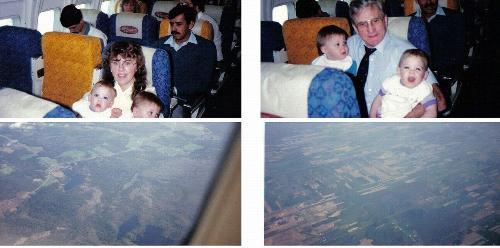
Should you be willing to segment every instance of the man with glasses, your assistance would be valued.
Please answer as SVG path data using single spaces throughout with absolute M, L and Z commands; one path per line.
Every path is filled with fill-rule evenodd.
M 355 32 L 358 33 L 348 38 L 349 54 L 359 65 L 357 75 L 354 83 L 362 117 L 367 117 L 369 110 L 374 99 L 379 93 L 383 81 L 396 73 L 398 64 L 401 56 L 405 50 L 416 48 L 408 42 L 398 38 L 387 31 L 387 17 L 384 13 L 382 3 L 377 0 L 353 0 L 350 5 L 350 14 Z M 444 98 L 436 84 L 437 80 L 430 71 L 427 81 L 433 85 L 434 94 L 438 102 L 438 110 L 443 110 L 445 106 Z M 424 109 L 422 105 L 418 105 L 405 117 L 420 117 L 424 114 Z
M 102 49 L 106 46 L 107 42 L 107 38 L 105 34 L 91 25 L 91 24 L 83 20 L 83 16 L 81 10 L 77 9 L 73 3 L 64 7 L 61 12 L 60 19 L 62 26 L 68 29 L 70 33 L 93 36 L 101 39 L 102 43 Z

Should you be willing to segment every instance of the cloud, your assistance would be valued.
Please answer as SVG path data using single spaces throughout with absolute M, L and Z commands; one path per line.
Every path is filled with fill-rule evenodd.
M 15 122 L 17 123 L 13 123 L 9 125 L 9 128 L 14 129 L 33 129 L 33 127 L 30 123 L 20 122 Z

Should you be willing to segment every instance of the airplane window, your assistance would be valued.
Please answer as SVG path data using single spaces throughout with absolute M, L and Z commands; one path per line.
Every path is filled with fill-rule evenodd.
M 38 25 L 37 30 L 43 35 L 44 33 L 54 31 L 54 27 L 55 11 L 53 10 L 46 10 L 48 11 L 41 12 L 38 17 Z
M 103 1 L 101 5 L 101 11 L 109 15 L 110 13 L 109 9 L 111 8 L 109 8 L 110 4 L 110 1 Z
M 0 123 L 0 231 L 0 244 L 21 245 L 163 245 L 184 244 L 205 205 L 206 195 L 211 188 L 213 181 L 222 169 L 222 162 L 239 127 L 238 123 L 162 123 L 158 122 L 98 123 L 41 123 Z
M 287 5 L 281 5 L 273 8 L 272 17 L 273 21 L 279 22 L 282 26 L 287 19 L 288 21 L 288 10 Z
M 80 4 L 75 6 L 77 7 L 75 8 L 82 9 L 87 9 L 87 4 Z
M 1 19 L 0 22 L 0 26 L 13 26 L 13 20 L 12 18 L 8 18 L 6 19 Z

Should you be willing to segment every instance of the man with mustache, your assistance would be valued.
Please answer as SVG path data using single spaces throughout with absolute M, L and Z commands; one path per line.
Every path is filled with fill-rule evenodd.
M 430 38 L 431 57 L 430 66 L 433 71 L 437 71 L 439 85 L 445 96 L 447 102 L 447 106 L 451 107 L 450 99 L 451 91 L 451 85 L 454 80 L 446 80 L 441 78 L 448 77 L 454 79 L 460 78 L 462 73 L 465 56 L 465 25 L 464 16 L 458 11 L 442 7 L 438 5 L 437 0 L 418 0 L 419 8 L 413 15 L 423 18 L 426 23 L 426 27 Z
M 170 11 L 168 15 L 170 19 L 171 35 L 165 37 L 159 40 L 158 46 L 166 50 L 169 54 L 171 58 L 173 78 L 174 93 L 177 97 L 190 103 L 209 92 L 217 57 L 216 50 L 214 43 L 199 36 L 192 33 L 191 30 L 193 28 L 196 18 L 196 11 L 187 5 L 178 4 Z M 187 117 L 188 112 L 175 109 L 171 117 Z

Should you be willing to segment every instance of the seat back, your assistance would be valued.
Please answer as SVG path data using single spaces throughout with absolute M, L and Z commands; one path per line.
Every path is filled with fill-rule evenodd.
M 71 118 L 76 117 L 72 111 L 57 104 L 21 91 L 10 88 L 0 88 L 0 118 Z
M 109 31 L 110 35 L 108 38 L 108 43 L 111 43 L 113 41 L 120 40 L 133 41 L 141 45 L 151 46 L 155 46 L 158 39 L 158 21 L 154 17 L 144 14 L 123 12 L 121 13 L 111 15 L 110 20 L 110 29 Z
M 192 31 L 193 33 L 202 37 L 208 40 L 213 40 L 213 29 L 211 24 L 207 21 L 198 19 L 193 27 Z M 167 36 L 171 33 L 171 27 L 170 29 L 169 19 L 164 19 L 160 22 L 159 37 L 160 38 Z
M 422 18 L 414 16 L 409 17 L 388 17 L 388 30 L 393 34 L 397 36 L 402 39 L 407 40 L 411 43 L 416 47 L 427 53 L 427 55 L 431 56 L 430 50 L 429 39 L 428 34 L 425 27 L 425 24 Z
M 335 0 L 319 0 L 318 3 L 320 6 L 323 12 L 325 12 L 331 17 L 342 17 L 349 18 L 349 6 L 346 2 Z
M 261 63 L 261 112 L 265 114 L 274 116 L 298 118 L 315 117 L 360 117 L 359 107 L 357 103 L 355 91 L 351 80 L 347 75 L 340 70 L 311 65 L 275 64 L 277 63 Z
M 42 48 L 44 59 L 44 77 L 42 89 L 42 97 L 66 106 L 72 106 L 73 103 L 81 98 L 83 94 L 91 90 L 93 79 L 93 70 L 101 65 L 101 42 L 99 38 L 95 37 L 68 33 L 52 32 L 48 32 L 42 36 Z
M 224 6 L 210 5 L 205 5 L 205 9 L 204 13 L 211 17 L 220 25 L 221 21 L 221 18 Z
M 8 87 L 32 94 L 33 90 L 33 86 L 36 76 L 32 70 L 35 58 L 40 57 L 42 53 L 41 44 L 41 34 L 36 30 L 12 26 L 2 26 L 0 29 L 0 87 Z
M 404 0 L 404 14 L 407 16 L 413 13 L 419 9 L 420 8 L 416 0 Z M 459 5 L 458 0 L 438 0 L 438 5 L 442 7 L 445 7 L 450 9 L 457 10 L 459 9 Z
M 81 9 L 84 21 L 85 21 L 89 23 L 101 31 L 107 36 L 109 36 L 109 28 L 110 24 L 109 23 L 109 19 L 108 15 L 103 12 L 100 11 L 95 9 Z
M 279 51 L 284 49 L 285 45 L 283 37 L 282 26 L 278 22 L 270 21 L 261 21 L 261 62 L 274 62 L 274 51 Z
M 301 18 L 289 20 L 286 21 L 283 26 L 283 30 L 285 45 L 287 49 L 289 63 L 296 64 L 310 64 L 314 58 L 318 57 L 318 53 L 316 45 L 316 40 L 317 34 L 322 27 L 330 25 L 335 25 L 345 30 L 350 36 L 350 29 L 348 21 L 346 18 L 338 17 L 315 17 L 311 18 Z
M 177 4 L 177 1 L 156 1 L 151 9 L 151 11 L 149 12 L 151 16 L 155 17 L 158 21 L 162 21 L 162 19 L 164 19 L 168 18 L 168 14 L 170 10 L 174 8 Z
M 169 57 L 168 53 L 162 49 L 158 49 L 150 47 L 142 46 L 142 50 L 144 55 L 146 65 L 147 77 L 148 84 L 152 85 L 155 88 L 156 94 L 159 97 L 163 104 L 163 116 L 168 118 L 169 114 L 170 99 L 171 85 L 171 69 Z

